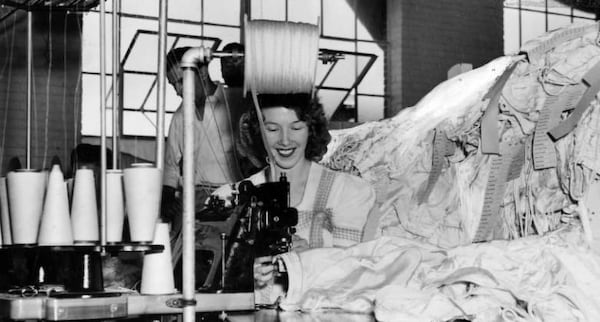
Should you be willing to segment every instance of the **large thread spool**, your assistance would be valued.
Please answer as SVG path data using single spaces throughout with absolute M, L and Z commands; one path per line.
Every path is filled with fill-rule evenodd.
M 245 21 L 245 65 L 244 92 L 250 91 L 254 93 L 282 94 L 287 93 L 311 93 L 314 85 L 318 57 L 319 29 L 317 25 L 305 23 L 274 21 L 264 20 Z
M 40 221 L 42 213 L 44 197 L 46 185 L 47 174 L 38 170 L 28 169 L 18 169 L 7 174 L 7 185 L 12 238 L 13 244 L 36 244 L 38 235 Z
M 265 128 L 257 98 L 257 93 L 271 94 L 313 93 L 314 84 L 319 50 L 319 26 L 303 23 L 262 20 L 255 20 L 251 21 L 245 20 L 245 60 L 244 93 L 250 91 L 252 96 L 259 123 L 264 144 L 266 144 Z M 270 180 L 275 180 L 275 166 L 270 162 Z M 269 159 L 274 160 L 269 148 L 265 147 Z
M 131 167 L 123 170 L 123 182 L 125 195 L 126 209 L 128 219 L 131 242 L 151 244 L 154 238 L 155 228 L 160 212 L 160 206 L 162 182 L 162 169 L 154 167 L 154 165 L 149 163 L 133 163 Z
M 93 244 L 99 241 L 99 233 L 98 214 L 94 173 L 92 169 L 81 168 L 76 170 L 75 177 L 71 210 L 71 220 L 73 237 L 75 244 Z
M 10 216 L 8 202 L 7 181 L 6 177 L 0 177 L 0 218 L 2 233 L 2 245 L 11 245 L 12 243 Z
M 49 175 L 41 221 L 39 230 L 38 241 L 38 245 L 73 245 L 72 226 L 70 216 L 69 204 L 67 188 L 60 166 L 56 164 L 52 168 Z

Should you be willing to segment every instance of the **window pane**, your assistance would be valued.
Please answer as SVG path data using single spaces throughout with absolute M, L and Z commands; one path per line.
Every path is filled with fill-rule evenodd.
M 573 23 L 588 24 L 593 23 L 593 20 L 592 20 L 585 18 L 579 18 L 575 17 L 574 19 L 573 17 Z
M 355 15 L 353 11 L 346 1 L 347 0 L 328 0 L 323 2 L 323 34 L 327 36 L 349 38 L 355 38 L 354 25 L 355 19 Z
M 329 39 L 325 39 L 321 38 L 319 41 L 319 47 L 322 48 L 337 50 L 348 51 L 353 51 L 355 50 L 355 46 L 353 41 L 335 40 Z
M 319 23 L 319 18 L 321 14 L 320 9 L 320 4 L 319 0 L 288 0 L 288 21 L 301 22 L 315 24 Z
M 98 136 L 101 134 L 100 101 L 100 77 L 96 75 L 82 74 L 82 97 L 85 99 L 82 103 L 82 114 L 81 116 L 82 121 L 81 135 L 94 135 Z M 107 135 L 112 135 L 112 109 L 107 109 L 106 128 Z M 112 107 L 112 96 L 108 94 L 106 104 L 107 108 Z M 107 76 L 107 92 L 112 83 L 112 79 Z
M 146 16 L 158 16 L 159 10 L 159 1 L 150 1 L 128 0 L 121 0 L 121 12 L 130 14 Z M 171 18 L 171 12 L 176 9 L 172 4 L 168 9 L 168 14 Z M 107 1 L 108 3 L 113 1 Z
M 543 34 L 546 30 L 545 21 L 545 17 L 544 13 L 533 12 L 521 11 L 522 19 L 522 42 L 524 43 Z
M 343 59 L 338 60 L 325 81 L 323 86 L 330 87 L 337 87 L 350 88 L 354 82 L 356 78 L 356 68 L 357 56 L 350 54 L 346 54 Z M 318 80 L 322 80 L 322 77 L 319 77 Z M 320 69 L 321 64 L 316 69 Z M 321 72 L 319 72 L 318 76 L 321 76 Z
M 262 19 L 277 20 L 284 21 L 286 12 L 285 11 L 285 0 L 264 0 L 258 1 L 254 0 L 256 1 L 251 1 L 251 19 Z
M 240 42 L 240 28 L 236 27 L 230 27 L 212 26 L 206 25 L 204 28 L 204 35 L 208 37 L 213 37 L 221 39 L 220 47 L 222 47 L 228 43 L 233 42 Z
M 384 97 L 362 96 L 358 95 L 358 122 L 363 122 L 381 120 L 384 116 Z
M 548 16 L 548 20 L 549 30 L 553 30 L 563 26 L 569 25 L 571 22 L 571 18 L 567 16 L 562 16 L 549 14 Z
M 158 64 L 158 59 L 157 55 L 158 51 L 158 35 L 154 34 L 140 33 L 136 38 L 134 43 L 129 44 L 131 48 L 130 54 L 124 63 L 124 69 L 129 70 L 152 72 L 156 73 Z M 134 42 L 134 39 L 130 40 Z
M 518 52 L 520 47 L 519 40 L 519 21 L 518 19 L 519 11 L 514 9 L 508 9 L 504 8 L 504 54 L 512 54 Z
M 91 12 L 84 15 L 82 23 L 82 35 L 91 35 L 94 37 L 82 37 L 82 71 L 89 72 L 100 72 L 100 34 L 99 20 L 100 14 L 96 12 Z M 106 72 L 111 73 L 112 63 L 112 16 L 106 16 L 105 49 L 106 57 L 105 55 Z M 127 19 L 122 17 L 122 26 Z M 122 54 L 124 51 L 122 47 Z
M 548 3 L 548 12 L 554 13 L 558 13 L 562 14 L 569 15 L 571 14 L 571 10 L 570 6 L 567 5 L 555 0 L 549 0 Z
M 122 94 L 123 100 L 123 108 L 128 109 L 149 109 L 156 110 L 156 84 L 154 83 L 156 78 L 154 75 L 143 75 L 128 73 L 123 74 L 123 85 L 125 89 Z
M 124 111 L 123 114 L 123 135 L 128 135 L 156 136 L 156 113 L 152 112 L 148 112 L 142 113 L 138 112 Z M 167 121 L 165 127 L 164 129 L 168 129 Z M 168 132 L 167 130 L 164 132 Z
M 362 94 L 373 94 L 384 95 L 384 52 L 376 43 L 360 42 L 358 44 L 358 52 L 364 53 L 375 54 L 377 57 L 370 69 L 361 82 L 358 87 L 358 92 Z M 362 60 L 366 64 L 368 58 L 361 57 L 359 60 L 359 66 L 362 67 Z M 361 69 L 356 72 L 360 73 Z
M 319 98 L 322 105 L 323 105 L 326 116 L 329 120 L 337 107 L 341 102 L 346 93 L 345 91 L 329 90 L 318 90 L 317 94 Z
M 144 113 L 128 111 L 123 111 L 123 135 L 146 136 L 150 136 L 154 137 L 157 135 L 156 131 L 156 125 L 157 121 L 156 117 L 156 113 L 152 112 L 144 112 Z M 168 135 L 168 131 L 173 115 L 172 113 L 165 113 L 165 137 L 169 136 Z
M 204 8 L 205 12 L 204 17 L 204 21 L 209 22 L 239 26 L 240 22 L 240 0 L 204 0 Z
M 371 41 L 374 40 L 372 36 L 360 20 L 357 20 L 357 38 L 363 40 L 367 40 Z
M 175 1 L 169 1 L 168 5 L 167 14 L 169 19 L 173 19 L 188 20 L 199 22 L 202 20 L 202 0 L 198 0 L 192 1 L 188 0 L 186 1 L 179 0 Z M 138 6 L 142 7 L 147 4 L 145 3 L 152 2 L 156 3 L 160 2 L 156 0 L 152 1 L 146 1 L 132 0 L 138 3 Z M 158 16 L 158 8 L 154 15 L 154 16 Z

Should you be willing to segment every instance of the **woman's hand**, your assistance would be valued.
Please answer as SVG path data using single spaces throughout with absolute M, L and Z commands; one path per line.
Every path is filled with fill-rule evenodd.
M 274 277 L 274 273 L 275 267 L 273 261 L 273 256 L 266 256 L 262 257 L 255 258 L 253 270 L 254 274 L 255 288 L 262 288 L 266 286 Z
M 309 244 L 307 240 L 300 237 L 295 234 L 293 235 L 292 236 L 292 246 L 291 251 L 301 252 L 309 249 Z

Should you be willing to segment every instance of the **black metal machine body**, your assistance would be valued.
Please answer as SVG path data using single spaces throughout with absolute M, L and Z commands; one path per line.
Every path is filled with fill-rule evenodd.
M 252 292 L 254 288 L 253 269 L 254 258 L 259 257 L 279 254 L 290 250 L 292 238 L 298 219 L 297 209 L 289 207 L 289 183 L 283 176 L 279 181 L 266 183 L 256 186 L 249 181 L 244 181 L 240 183 L 230 206 L 225 206 L 225 201 L 215 197 L 210 200 L 208 207 L 199 213 L 196 217 L 196 286 L 199 291 L 213 292 L 217 291 L 230 292 Z

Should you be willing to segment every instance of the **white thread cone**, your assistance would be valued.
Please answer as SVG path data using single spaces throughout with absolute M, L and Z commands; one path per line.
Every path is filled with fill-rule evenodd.
M 164 246 L 164 251 L 160 253 L 148 254 L 144 256 L 141 286 L 140 292 L 143 294 L 170 294 L 175 293 L 173 270 L 171 262 L 170 240 L 169 233 L 169 224 L 165 223 L 156 223 L 155 237 L 152 244 L 159 244 Z
M 35 244 L 37 240 L 43 205 L 47 174 L 42 172 L 26 169 L 15 171 L 7 174 L 7 185 L 11 226 L 12 240 L 13 244 Z
M 131 239 L 132 242 L 138 242 L 149 243 L 153 241 L 154 232 L 156 223 L 159 216 L 162 187 L 162 173 L 161 169 L 153 167 L 149 164 L 134 164 L 132 168 L 128 168 L 123 171 L 124 175 L 124 187 L 127 213 Z
M 71 218 L 73 238 L 76 243 L 89 243 L 99 241 L 99 232 L 98 215 L 94 176 L 93 170 L 89 169 L 78 169 L 75 174 L 75 178 L 73 194 L 73 199 L 71 209 Z
M 107 217 L 106 221 L 107 233 L 107 242 L 112 243 L 122 242 L 123 227 L 125 211 L 124 207 L 123 184 L 123 174 L 121 170 L 107 170 Z
M 2 245 L 8 245 L 12 244 L 11 230 L 10 223 L 10 216 L 8 202 L 7 186 L 6 177 L 2 177 L 0 180 L 0 220 L 2 232 Z
M 73 244 L 73 238 L 69 208 L 67 188 L 64 177 L 59 165 L 54 165 L 49 175 L 46 195 L 39 232 L 38 241 L 38 245 L 69 245 Z
M 70 178 L 65 180 L 65 183 L 67 187 L 68 196 L 69 200 L 69 204 L 73 203 L 72 202 L 74 181 L 74 178 Z

